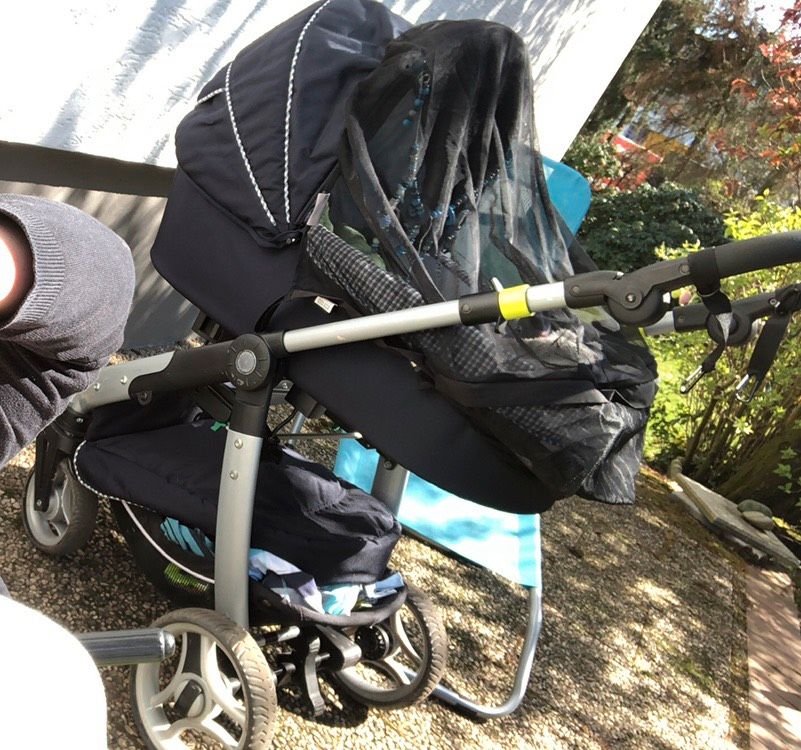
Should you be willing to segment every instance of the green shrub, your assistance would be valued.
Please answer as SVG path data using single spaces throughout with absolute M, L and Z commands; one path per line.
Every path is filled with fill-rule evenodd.
M 623 174 L 622 164 L 613 145 L 602 135 L 595 134 L 591 136 L 580 134 L 572 143 L 562 160 L 566 164 L 572 167 L 586 177 L 595 191 L 607 182 L 619 179 Z
M 653 408 L 646 443 L 646 459 L 665 466 L 671 458 L 688 454 L 687 471 L 696 478 L 713 486 L 734 501 L 750 497 L 771 506 L 775 514 L 797 523 L 801 515 L 797 504 L 801 495 L 801 380 L 798 376 L 798 342 L 801 337 L 801 316 L 796 315 L 761 390 L 749 405 L 735 400 L 734 386 L 747 369 L 753 346 L 729 347 L 719 361 L 715 372 L 702 379 L 689 395 L 679 394 L 680 384 L 714 346 L 705 333 L 654 338 L 648 342 L 660 366 L 660 390 Z M 727 237 L 737 240 L 789 230 L 801 230 L 801 209 L 782 206 L 765 197 L 758 198 L 752 212 L 728 214 L 725 221 Z M 801 267 L 783 266 L 728 279 L 722 285 L 732 300 L 763 293 L 801 280 Z M 670 251 L 662 249 L 659 254 L 669 257 L 685 253 L 687 249 Z
M 723 217 L 705 204 L 696 192 L 665 181 L 659 188 L 645 183 L 629 193 L 609 189 L 594 193 L 590 209 L 577 238 L 600 268 L 627 271 L 656 261 L 655 251 L 659 246 L 681 247 L 685 244 L 717 245 L 725 242 Z

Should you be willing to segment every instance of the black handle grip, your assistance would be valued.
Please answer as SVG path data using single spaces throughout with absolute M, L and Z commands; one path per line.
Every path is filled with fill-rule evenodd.
M 801 231 L 794 231 L 733 242 L 726 245 L 699 251 L 699 253 L 709 253 L 714 254 L 721 279 L 757 270 L 793 263 L 801 263 Z

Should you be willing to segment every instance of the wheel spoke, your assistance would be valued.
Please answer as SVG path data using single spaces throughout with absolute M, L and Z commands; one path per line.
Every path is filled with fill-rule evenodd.
M 376 669 L 383 672 L 393 679 L 399 684 L 409 686 L 412 681 L 407 672 L 406 668 L 392 657 L 388 657 L 379 661 L 370 661 L 369 664 Z
M 392 617 L 390 623 L 390 629 L 394 637 L 395 642 L 402 652 L 412 659 L 416 666 L 422 663 L 422 659 L 411 642 L 401 621 L 400 612 L 396 612 Z M 398 653 L 396 648 L 390 656 L 394 656 Z
M 181 652 L 179 657 L 179 661 L 174 674 L 167 686 L 162 690 L 150 698 L 150 706 L 153 707 L 166 704 L 170 699 L 176 699 L 178 696 L 178 689 L 182 684 L 184 677 L 184 668 L 186 661 L 187 653 L 189 649 L 187 635 L 181 636 Z
M 219 723 L 213 719 L 207 716 L 201 723 L 202 728 L 220 742 L 227 748 L 236 748 L 239 741 Z
M 180 737 L 181 733 L 188 730 L 199 730 L 201 724 L 196 719 L 190 718 L 183 718 L 169 724 L 153 726 L 152 729 L 157 736 L 161 745 L 165 748 L 186 748 Z
M 217 646 L 215 640 L 203 634 L 200 638 L 200 665 L 201 675 L 208 689 L 209 697 L 235 722 L 244 729 L 246 722 L 246 716 L 245 711 L 234 696 L 232 686 L 227 684 L 220 670 L 217 658 Z

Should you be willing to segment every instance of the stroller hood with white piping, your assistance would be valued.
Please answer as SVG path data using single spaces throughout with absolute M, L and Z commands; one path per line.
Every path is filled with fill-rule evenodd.
M 181 121 L 175 136 L 178 168 L 160 229 L 151 253 L 154 266 L 176 288 L 234 335 L 253 330 L 263 313 L 289 290 L 298 258 L 298 241 L 310 203 L 335 166 L 347 100 L 355 85 L 380 63 L 387 43 L 410 25 L 374 0 L 320 0 L 245 47 L 201 89 L 196 107 Z

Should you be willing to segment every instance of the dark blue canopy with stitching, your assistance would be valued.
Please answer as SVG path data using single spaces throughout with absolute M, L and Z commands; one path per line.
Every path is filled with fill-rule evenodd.
M 179 168 L 152 255 L 155 266 L 178 290 L 235 334 L 253 329 L 264 311 L 289 290 L 297 258 L 297 240 L 311 202 L 336 163 L 346 103 L 355 86 L 381 62 L 387 44 L 410 25 L 374 0 L 323 0 L 308 7 L 246 47 L 202 88 L 196 107 L 181 122 L 175 135 Z

